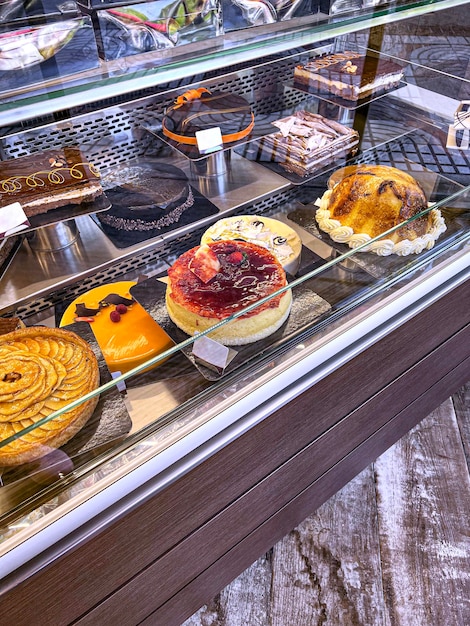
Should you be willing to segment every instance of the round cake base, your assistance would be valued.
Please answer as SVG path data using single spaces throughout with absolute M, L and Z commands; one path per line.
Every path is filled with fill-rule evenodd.
M 258 314 L 254 311 L 249 317 L 241 317 L 226 323 L 208 334 L 210 338 L 223 344 L 232 346 L 248 344 L 268 337 L 281 327 L 289 315 L 292 302 L 292 295 L 290 289 L 282 295 L 278 307 L 265 309 Z M 171 298 L 171 287 L 168 283 L 166 294 L 166 305 L 169 316 L 175 325 L 188 335 L 193 336 L 209 329 L 222 320 L 216 318 L 200 316 L 193 312 L 187 310 Z

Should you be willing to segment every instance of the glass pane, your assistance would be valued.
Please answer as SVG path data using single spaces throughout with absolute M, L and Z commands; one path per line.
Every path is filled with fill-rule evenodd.
M 265 42 L 274 42 L 273 56 L 215 77 L 210 72 L 189 76 L 185 58 L 174 59 L 164 72 L 182 72 L 189 82 L 245 94 L 264 132 L 206 159 L 192 159 L 158 136 L 164 111 L 188 86 L 172 85 L 162 94 L 133 94 L 130 103 L 111 104 L 101 111 L 81 112 L 69 122 L 39 122 L 31 128 L 11 129 L 3 137 L 2 149 L 7 157 L 39 152 L 52 140 L 65 145 L 80 141 L 100 166 L 104 188 L 114 206 L 129 202 L 128 184 L 145 197 L 147 179 L 134 173 L 171 166 L 184 173 L 185 188 L 195 204 L 184 208 L 184 219 L 148 232 L 111 234 L 103 219 L 109 208 L 89 210 L 53 223 L 53 236 L 70 236 L 67 245 L 51 250 L 41 247 L 48 233 L 38 226 L 5 251 L 7 262 L 1 266 L 2 316 L 17 313 L 30 327 L 40 323 L 51 329 L 63 324 L 92 346 L 98 358 L 101 386 L 73 403 L 74 408 L 99 396 L 99 404 L 84 426 L 71 438 L 34 459 L 3 468 L 0 509 L 4 537 L 13 536 L 21 526 L 54 512 L 58 504 L 97 491 L 116 472 L 123 474 L 215 417 L 233 402 L 262 387 L 272 374 L 280 372 L 315 350 L 320 343 L 389 296 L 468 247 L 469 183 L 470 165 L 467 151 L 447 146 L 457 100 L 445 96 L 466 85 L 460 61 L 446 66 L 443 57 L 429 69 L 422 66 L 422 53 L 409 43 L 393 55 L 404 68 L 404 80 L 392 89 L 347 106 L 321 94 L 295 89 L 292 69 L 319 54 L 349 50 L 373 52 L 368 31 L 329 42 L 319 50 L 313 44 L 318 34 L 310 23 L 305 39 L 288 29 L 232 41 L 238 56 L 227 53 L 228 60 L 250 61 Z M 300 240 L 300 258 L 288 251 L 288 284 L 260 299 L 266 310 L 292 292 L 289 314 L 271 334 L 246 344 L 218 346 L 186 333 L 168 316 L 166 297 L 168 271 L 180 257 L 200 244 L 205 233 L 217 222 L 234 217 L 230 238 L 265 241 L 273 219 L 273 233 L 284 252 L 291 230 Z M 430 206 L 407 220 L 409 228 L 438 208 L 447 228 L 428 249 L 383 256 L 369 249 L 405 226 L 401 223 L 384 228 L 369 241 L 359 230 L 340 238 L 331 230 L 322 227 L 317 212 L 331 181 L 341 181 L 340 169 L 353 166 L 387 165 L 412 175 L 422 186 Z M 286 168 L 286 153 L 265 139 L 280 130 L 274 124 L 300 114 L 323 128 L 327 120 L 341 126 L 349 141 L 303 161 L 301 172 Z M 22 438 L 37 438 L 40 429 L 52 428 L 71 407 L 64 404 L 56 412 L 33 423 L 25 418 L 1 422 L 0 453 Z M 121 355 L 104 350 L 110 329 L 120 335 L 120 348 L 144 337 L 156 340 L 157 349 L 125 363 Z M 260 300 L 217 323 L 217 331 L 244 319 L 248 311 L 255 319 Z M 105 302 L 101 294 L 95 302 L 89 294 L 108 285 L 125 301 Z M 246 261 L 227 251 L 223 253 L 235 270 Z M 206 67 L 222 67 L 225 52 L 219 51 Z M 145 68 L 135 79 L 151 74 L 153 83 L 159 70 Z M 94 97 L 109 85 L 99 78 Z M 106 321 L 99 337 L 95 315 Z M 119 85 L 121 67 L 110 84 Z M 429 89 L 436 90 L 430 106 Z M 88 310 L 75 309 L 80 301 Z M 391 58 L 390 49 L 380 58 Z

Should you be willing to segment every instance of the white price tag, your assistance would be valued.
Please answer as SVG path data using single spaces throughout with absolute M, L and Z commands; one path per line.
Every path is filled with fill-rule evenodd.
M 206 154 L 220 150 L 223 148 L 223 142 L 220 127 L 213 127 L 213 128 L 202 130 L 195 133 L 198 149 L 201 154 Z
M 457 130 L 466 129 L 470 129 L 470 100 L 462 100 L 454 114 L 454 128 Z
M 458 130 L 453 126 L 449 126 L 448 131 L 446 146 L 448 148 L 453 149 L 468 150 L 470 147 L 470 129 Z
M 0 208 L 0 238 L 12 235 L 30 226 L 28 219 L 19 201 Z
M 126 383 L 125 381 L 121 381 L 116 384 L 116 388 L 121 392 L 125 392 L 126 390 Z M 115 379 L 122 375 L 121 371 L 111 372 L 111 376 L 114 380 Z

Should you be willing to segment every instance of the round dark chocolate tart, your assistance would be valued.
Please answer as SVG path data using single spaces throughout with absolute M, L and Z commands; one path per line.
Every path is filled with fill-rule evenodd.
M 149 231 L 165 227 L 178 222 L 184 212 L 192 206 L 194 202 L 193 195 L 186 176 L 182 170 L 169 164 L 140 161 L 134 165 L 129 166 L 121 172 L 122 177 L 128 175 L 128 179 L 107 190 L 107 196 L 112 205 L 111 209 L 101 213 L 96 216 L 102 224 L 119 231 Z

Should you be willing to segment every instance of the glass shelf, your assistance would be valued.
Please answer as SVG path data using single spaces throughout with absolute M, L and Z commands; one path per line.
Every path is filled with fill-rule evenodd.
M 5 127 L 71 108 L 75 108 L 139 92 L 184 79 L 194 74 L 222 70 L 230 66 L 281 53 L 292 49 L 312 45 L 328 38 L 335 37 L 374 26 L 427 13 L 429 2 L 420 1 L 397 6 L 380 6 L 355 16 L 342 16 L 333 20 L 320 14 L 312 17 L 295 19 L 263 27 L 258 27 L 234 32 L 205 41 L 203 51 L 196 45 L 183 46 L 170 54 L 152 53 L 130 57 L 102 64 L 101 68 L 52 83 L 46 87 L 26 89 L 12 95 L 5 95 L 0 100 L 1 125 Z M 460 0 L 439 0 L 432 5 L 444 9 L 461 4 Z
M 200 404 L 204 397 L 219 397 L 229 385 L 249 374 L 251 365 L 258 369 L 267 361 L 280 358 L 280 354 L 294 350 L 300 336 L 304 339 L 314 337 L 378 295 L 389 293 L 421 272 L 426 272 L 450 251 L 468 245 L 470 234 L 465 226 L 468 219 L 469 190 L 410 161 L 410 169 L 422 185 L 434 208 L 440 208 L 444 214 L 447 228 L 430 250 L 406 257 L 380 257 L 363 250 L 366 244 L 350 249 L 333 241 L 315 226 L 315 206 L 296 204 L 285 206 L 283 212 L 274 216 L 298 231 L 303 243 L 301 271 L 278 294 L 291 290 L 295 302 L 291 313 L 292 319 L 270 339 L 259 342 L 251 348 L 238 349 L 238 358 L 222 377 L 203 376 L 187 358 L 197 338 L 173 333 L 165 321 L 164 291 L 154 277 L 138 284 L 136 299 L 177 342 L 174 346 L 124 374 L 101 381 L 101 386 L 55 413 L 3 440 L 0 445 L 4 446 L 58 417 L 67 409 L 77 406 L 83 401 L 100 395 L 103 402 L 129 424 L 118 434 L 108 450 L 102 440 L 95 446 L 101 461 L 120 458 L 117 453 L 121 448 L 125 459 L 151 431 L 157 432 L 194 404 Z M 0 515 L 4 522 L 24 509 L 23 497 L 25 485 L 31 494 L 43 495 L 44 481 L 56 489 L 84 476 L 97 462 L 92 448 L 85 451 L 78 445 L 78 451 L 71 452 L 65 447 L 43 466 L 39 463 L 3 471 L 4 491 L 0 490 L 0 498 L 6 496 Z M 79 322 L 69 328 L 93 344 L 88 323 Z M 217 327 L 223 326 L 248 311 L 256 310 L 257 302 L 219 323 Z M 123 382 L 127 387 L 127 400 L 116 394 L 116 387 Z M 138 396 L 148 398 L 139 409 L 139 402 L 132 403 Z M 16 488 L 20 488 L 20 500 L 15 504 Z M 100 415 L 109 416 L 109 411 L 99 407 Z M 180 381 L 184 381 L 183 388 L 178 391 Z M 399 227 L 395 227 L 384 234 L 390 234 Z M 131 422 L 125 418 L 128 409 Z M 173 426 L 178 431 L 178 420 Z M 160 366 L 149 370 L 152 365 Z M 209 419 L 209 413 L 202 419 Z

